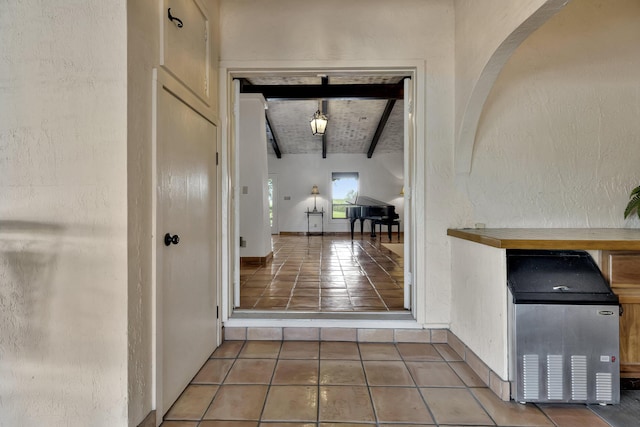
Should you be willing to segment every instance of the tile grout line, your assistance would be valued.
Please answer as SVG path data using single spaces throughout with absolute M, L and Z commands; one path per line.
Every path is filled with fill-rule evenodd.
M 414 383 L 416 390 L 418 394 L 422 400 L 435 425 L 437 426 L 439 425 L 435 416 L 432 410 L 428 404 L 424 395 L 422 394 L 415 378 L 411 371 L 407 365 L 407 361 L 398 348 L 398 343 L 394 343 L 394 346 L 400 357 L 411 378 Z M 435 347 L 433 348 L 437 351 Z M 434 344 L 428 344 L 433 345 Z
M 358 353 L 360 357 L 360 362 L 363 372 L 365 383 L 369 397 L 372 409 L 374 415 L 375 421 L 376 426 L 380 426 L 380 421 L 378 416 L 378 412 L 375 405 L 372 394 L 371 386 L 370 386 L 368 377 L 366 369 L 364 365 L 364 361 L 362 357 L 362 353 L 360 347 L 360 342 L 355 342 L 358 349 Z
M 267 385 L 267 389 L 262 407 L 257 421 L 259 426 L 262 422 L 263 417 L 271 389 L 276 370 L 280 359 L 280 354 L 282 350 L 282 342 L 281 340 L 277 356 L 276 357 L 276 362 L 274 366 L 272 374 L 268 384 Z
M 318 346 L 318 364 L 317 387 L 317 401 L 316 422 L 316 426 L 320 426 L 320 386 L 321 378 L 320 380 L 321 370 L 321 344 L 319 341 Z
M 204 417 L 210 408 L 225 382 L 236 363 L 240 354 L 247 343 L 246 339 L 242 345 L 233 359 L 233 362 L 222 379 L 217 390 L 209 404 L 198 422 L 199 424 L 204 421 Z M 210 357 L 208 360 L 217 360 Z M 211 355 L 215 354 L 215 350 Z M 226 360 L 224 358 L 218 360 Z

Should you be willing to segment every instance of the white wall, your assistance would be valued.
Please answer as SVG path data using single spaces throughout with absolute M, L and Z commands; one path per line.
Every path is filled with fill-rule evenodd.
M 129 262 L 128 285 L 128 351 L 129 426 L 137 426 L 154 407 L 153 356 L 152 342 L 154 334 L 152 323 L 153 304 L 151 243 L 152 239 L 152 187 L 152 70 L 159 62 L 159 24 L 156 13 L 158 2 L 154 0 L 127 1 L 127 39 L 128 61 L 127 66 L 128 78 L 127 93 L 128 115 L 128 148 L 127 171 L 128 205 L 128 258 Z
M 262 95 L 250 94 L 241 94 L 239 102 L 239 109 L 240 113 L 238 142 L 239 162 L 239 173 L 240 201 L 239 205 L 240 235 L 246 242 L 246 247 L 240 247 L 240 257 L 266 257 L 272 252 L 270 230 L 267 180 L 269 172 L 267 158 L 266 125 L 265 109 L 266 103 Z
M 320 193 L 317 197 L 317 210 L 324 209 L 324 232 L 346 232 L 350 230 L 348 220 L 341 219 L 331 220 L 331 193 L 332 187 L 331 172 L 359 172 L 359 195 L 367 196 L 394 205 L 402 224 L 404 199 L 400 194 L 403 184 L 403 153 L 383 154 L 376 154 L 369 160 L 365 154 L 347 154 L 333 155 L 329 153 L 324 160 L 320 154 L 302 154 L 290 155 L 284 154 L 280 160 L 273 155 L 269 157 L 269 173 L 278 175 L 278 224 L 280 232 L 307 232 L 307 221 L 306 210 L 313 210 L 314 198 L 310 193 L 313 185 L 318 185 Z M 311 226 L 311 232 L 321 231 Z M 356 226 L 359 235 L 359 221 Z M 309 223 L 313 224 L 314 217 Z M 285 201 L 285 197 L 291 198 Z
M 638 219 L 624 221 L 623 212 L 631 189 L 640 183 L 640 73 L 640 52 L 637 43 L 640 38 L 640 4 L 633 0 L 606 2 L 595 0 L 575 0 L 524 42 L 504 68 L 487 101 L 479 126 L 471 174 L 460 180 L 472 206 L 470 223 L 483 222 L 489 227 L 605 227 L 640 226 Z
M 519 0 L 510 7 L 506 8 L 503 0 L 485 0 L 481 2 L 470 0 L 455 0 L 456 62 L 456 126 L 459 126 L 461 120 L 471 92 L 478 79 L 490 58 L 503 41 L 525 20 L 548 0 Z M 491 21 L 491 25 L 486 24 Z
M 451 331 L 459 338 L 498 375 L 504 380 L 508 380 L 507 337 L 507 297 L 508 293 L 506 283 L 506 250 L 483 245 L 459 239 L 453 239 L 451 243 L 452 251 L 452 281 L 455 285 L 452 289 Z
M 119 0 L 86 0 L 80 5 L 62 1 L 27 1 L 3 3 L 0 18 L 0 203 L 0 411 L 1 426 L 66 426 L 71 425 L 118 426 L 127 425 L 127 40 L 126 2 Z
M 470 0 L 455 0 L 456 32 L 455 43 L 456 83 L 455 116 L 456 136 L 454 158 L 457 173 L 469 173 L 477 127 L 484 103 L 499 73 L 513 52 L 527 37 L 565 5 L 569 0 L 521 0 L 507 4 L 502 0 L 486 0 L 481 2 Z

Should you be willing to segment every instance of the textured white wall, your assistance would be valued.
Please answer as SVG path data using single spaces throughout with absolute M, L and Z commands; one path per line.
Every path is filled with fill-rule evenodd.
M 403 153 L 390 153 L 375 155 L 369 160 L 365 154 L 345 154 L 335 155 L 327 154 L 326 160 L 319 154 L 311 154 L 283 155 L 281 159 L 269 155 L 269 173 L 278 175 L 278 202 L 279 231 L 284 232 L 307 232 L 307 217 L 304 212 L 308 209 L 313 211 L 314 199 L 310 193 L 313 185 L 318 185 L 320 193 L 317 197 L 317 208 L 325 210 L 324 231 L 345 232 L 350 230 L 348 220 L 331 220 L 331 172 L 359 172 L 360 195 L 371 197 L 394 205 L 402 223 L 404 200 L 400 194 L 403 184 Z M 356 226 L 359 235 L 359 221 Z M 319 231 L 311 227 L 311 232 Z M 290 200 L 283 199 L 290 196 Z M 313 219 L 309 222 L 313 225 Z
M 456 92 L 456 112 L 455 116 L 456 136 L 454 159 L 457 173 L 469 173 L 477 127 L 484 103 L 500 71 L 515 49 L 534 31 L 564 6 L 570 0 L 523 0 L 506 3 L 502 0 L 486 0 L 481 2 L 469 0 L 455 0 L 456 30 Z
M 128 190 L 128 282 L 128 351 L 129 426 L 137 426 L 154 407 L 152 342 L 153 338 L 152 315 L 153 310 L 151 241 L 152 237 L 152 185 L 152 69 L 159 63 L 159 27 L 156 13 L 158 5 L 157 0 L 138 0 L 127 2 L 127 62 L 128 82 L 127 88 L 128 124 L 127 182 Z
M 71 425 L 118 426 L 127 425 L 127 85 L 126 2 L 119 0 L 90 0 L 82 2 L 25 0 L 21 2 L 3 2 L 0 17 L 0 202 L 0 400 L 0 426 L 67 426 Z
M 266 102 L 262 95 L 242 94 L 240 98 L 240 112 L 238 144 L 240 169 L 239 173 L 240 201 L 239 205 L 240 235 L 247 242 L 246 247 L 240 247 L 240 257 L 264 257 L 272 253 L 269 218 L 268 193 L 267 183 L 268 175 L 265 108 Z M 246 186 L 247 194 L 243 191 Z
M 479 126 L 471 174 L 461 180 L 473 208 L 468 225 L 481 221 L 491 227 L 639 227 L 638 219 L 623 221 L 623 212 L 630 190 L 640 183 L 640 79 L 640 50 L 637 45 L 640 38 L 640 4 L 633 0 L 610 2 L 595 0 L 575 0 L 523 43 L 506 65 L 488 99 Z
M 456 54 L 456 126 L 459 126 L 462 116 L 471 92 L 489 59 L 500 45 L 518 26 L 548 0 L 520 0 L 506 7 L 504 0 L 484 0 L 480 2 L 473 0 L 454 0 L 455 10 Z M 490 21 L 491 25 L 487 25 Z
M 334 60 L 424 58 L 439 52 L 445 59 L 454 53 L 445 46 L 429 45 L 426 42 L 451 38 L 453 11 L 451 0 L 398 0 L 391 2 L 380 0 L 329 0 L 319 3 L 290 0 L 271 0 L 268 5 L 262 5 L 254 0 L 221 0 L 221 27 L 222 39 L 221 60 L 283 60 L 287 59 L 303 61 Z
M 459 239 L 452 239 L 452 280 L 454 284 L 452 291 L 451 331 L 459 338 L 496 373 L 504 380 L 508 379 L 507 338 L 507 316 L 506 253 L 505 249 L 499 249 Z

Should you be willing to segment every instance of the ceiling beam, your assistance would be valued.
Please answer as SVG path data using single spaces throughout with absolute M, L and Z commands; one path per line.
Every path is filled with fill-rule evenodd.
M 266 122 L 266 126 L 268 127 L 271 134 L 272 138 L 271 142 L 276 155 L 279 160 L 282 156 L 281 151 L 279 147 L 279 145 L 277 141 L 277 137 L 271 124 L 267 113 L 265 113 Z
M 387 103 L 384 111 L 381 117 L 367 153 L 367 158 L 371 158 L 375 150 L 377 144 L 381 136 L 388 119 L 392 111 L 396 101 L 395 99 L 389 99 Z
M 269 100 L 305 100 L 328 99 L 341 99 L 345 100 L 356 99 L 404 99 L 404 86 L 403 82 L 396 84 L 356 84 L 334 85 L 255 85 L 245 84 L 241 79 L 240 93 L 259 93 Z

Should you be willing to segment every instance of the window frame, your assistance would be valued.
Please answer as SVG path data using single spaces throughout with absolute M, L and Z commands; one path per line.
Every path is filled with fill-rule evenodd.
M 347 219 L 346 212 L 346 207 L 350 204 L 348 200 L 355 201 L 359 192 L 360 183 L 359 178 L 359 172 L 331 172 L 331 219 Z M 350 189 L 344 196 L 346 197 L 337 199 L 335 196 L 335 184 L 336 180 L 344 179 L 348 179 L 350 178 L 355 179 L 355 189 Z M 335 216 L 337 206 L 339 211 L 342 210 L 344 216 Z M 342 203 L 336 203 L 336 200 L 342 200 Z

